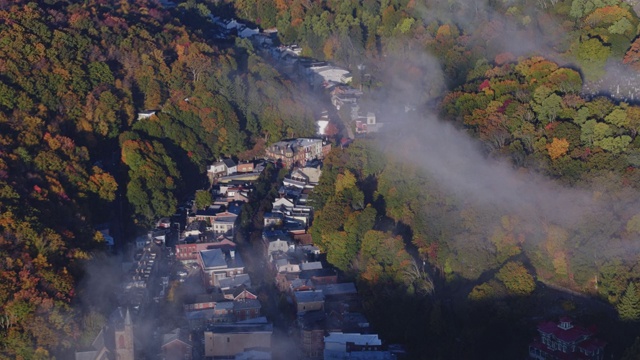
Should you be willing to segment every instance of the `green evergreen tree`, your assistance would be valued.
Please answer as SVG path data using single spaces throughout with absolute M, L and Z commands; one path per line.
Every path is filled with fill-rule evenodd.
M 617 306 L 617 309 L 620 319 L 626 321 L 636 321 L 640 320 L 640 298 L 638 295 L 636 287 L 634 283 L 630 282 L 625 292 Z

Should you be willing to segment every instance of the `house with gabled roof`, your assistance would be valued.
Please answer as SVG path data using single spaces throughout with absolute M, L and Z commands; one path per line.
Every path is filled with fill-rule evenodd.
M 193 346 L 191 341 L 191 337 L 188 332 L 180 328 L 176 328 L 170 332 L 163 335 L 163 339 L 161 347 L 163 358 L 165 360 L 191 360 L 192 358 Z
M 268 261 L 271 262 L 274 258 L 274 254 L 279 252 L 287 254 L 286 253 L 294 251 L 295 247 L 294 247 L 293 243 L 288 240 L 284 240 L 277 238 L 268 242 L 267 253 Z
M 272 212 L 282 213 L 283 214 L 292 211 L 295 206 L 294 202 L 292 200 L 282 197 L 281 197 L 272 202 Z
M 214 234 L 219 235 L 225 235 L 233 237 L 235 233 L 235 228 L 238 217 L 237 214 L 226 211 L 214 215 L 212 222 L 212 226 Z
M 255 294 L 248 290 L 248 286 L 242 285 L 235 288 L 227 290 L 223 290 L 224 297 L 229 300 L 252 299 L 257 299 L 257 296 Z

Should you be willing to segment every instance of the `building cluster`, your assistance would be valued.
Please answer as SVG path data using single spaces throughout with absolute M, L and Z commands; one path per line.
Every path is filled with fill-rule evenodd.
M 301 166 L 314 161 L 322 159 L 331 151 L 331 144 L 320 139 L 306 138 L 298 138 L 296 139 L 279 141 L 268 147 L 265 151 L 265 157 L 269 160 L 275 162 L 281 162 L 283 166 L 290 167 L 294 165 Z
M 306 230 L 313 220 L 313 208 L 308 201 L 309 192 L 317 185 L 322 171 L 319 163 L 314 163 L 315 166 L 295 167 L 284 180 L 278 192 L 280 196 L 272 203 L 272 212 L 264 215 L 264 225 L 263 238 L 267 260 L 273 269 L 279 291 L 289 299 L 294 308 L 296 319 L 290 331 L 301 352 L 301 357 L 305 359 L 395 359 L 396 355 L 385 346 L 376 334 L 372 332 L 367 319 L 363 314 L 357 289 L 353 282 L 342 282 L 335 269 L 322 260 L 323 256 L 313 242 Z
M 356 136 L 361 136 L 371 133 L 379 132 L 384 123 L 378 123 L 374 111 L 362 111 L 359 100 L 363 93 L 349 85 L 353 79 L 352 74 L 347 70 L 331 64 L 325 61 L 319 61 L 301 56 L 301 48 L 296 45 L 286 45 L 274 46 L 272 42 L 264 42 L 261 37 L 254 37 L 256 44 L 273 59 L 277 61 L 283 71 L 296 76 L 306 82 L 314 89 L 325 91 L 331 98 L 331 102 L 337 110 L 348 107 L 351 120 L 355 126 Z M 319 136 L 327 136 L 326 130 L 330 121 L 328 111 L 324 110 L 316 122 Z
M 261 306 L 246 270 L 243 258 L 236 248 L 235 237 L 242 205 L 249 200 L 250 195 L 254 188 L 251 181 L 230 180 L 226 183 L 217 183 L 211 187 L 212 203 L 204 209 L 197 209 L 187 215 L 186 225 L 175 248 L 175 259 L 185 271 L 179 273 L 181 283 L 186 278 L 197 282 L 192 287 L 201 289 L 183 304 L 184 317 L 190 333 L 201 341 L 197 343 L 197 350 L 189 350 L 205 359 L 270 359 L 273 327 L 261 314 Z M 210 169 L 224 164 L 226 174 L 255 171 L 254 163 L 242 169 L 242 165 L 222 160 L 209 167 Z
M 567 317 L 561 317 L 558 323 L 550 321 L 540 323 L 537 328 L 539 336 L 529 345 L 529 358 L 538 360 L 553 359 L 597 360 L 604 360 L 604 349 L 607 343 L 595 337 L 595 329 L 573 324 L 571 319 Z
M 189 287 L 197 289 L 183 305 L 184 326 L 159 335 L 160 351 L 158 357 L 164 359 L 271 359 L 273 325 L 261 315 L 262 306 L 253 287 L 241 255 L 236 249 L 235 237 L 242 205 L 250 200 L 253 184 L 265 167 L 265 162 L 238 162 L 229 158 L 216 161 L 206 169 L 211 186 L 212 203 L 203 208 L 195 209 L 193 200 L 180 209 L 179 214 L 158 220 L 157 228 L 135 239 L 135 260 L 127 265 L 119 296 L 121 305 L 99 334 L 89 350 L 76 353 L 76 359 L 134 359 L 135 339 L 131 314 L 140 316 L 150 304 L 166 300 L 176 283 L 189 282 Z M 262 235 L 268 264 L 274 271 L 279 292 L 290 300 L 296 314 L 296 321 L 291 331 L 302 352 L 303 358 L 350 359 L 395 359 L 394 355 L 371 330 L 362 311 L 355 283 L 341 281 L 335 269 L 328 265 L 307 231 L 313 220 L 313 208 L 309 202 L 309 194 L 318 183 L 322 172 L 321 162 L 331 149 L 331 145 L 322 139 L 299 138 L 277 142 L 266 149 L 265 159 L 293 169 L 280 186 L 271 212 L 264 214 L 264 230 Z M 302 57 L 299 46 L 275 46 L 277 30 L 260 31 L 234 19 L 223 19 L 211 16 L 214 37 L 219 40 L 230 40 L 235 36 L 251 39 L 260 51 L 266 51 L 286 71 L 306 82 L 313 88 L 329 94 L 336 111 L 348 106 L 357 135 L 374 132 L 380 127 L 373 112 L 361 112 L 358 102 L 362 92 L 347 86 L 353 81 L 350 71 L 325 62 Z M 331 124 L 329 110 L 324 110 L 317 122 L 319 135 L 324 137 Z M 149 110 L 138 113 L 138 121 L 157 115 L 158 110 Z M 180 269 L 167 275 L 169 265 Z M 168 266 L 158 266 L 162 260 L 168 261 Z M 349 125 L 349 139 L 354 138 Z
M 377 121 L 376 116 L 374 112 L 365 112 L 361 111 L 359 103 L 360 96 L 363 94 L 361 91 L 348 86 L 336 86 L 330 91 L 331 101 L 332 104 L 338 111 L 344 108 L 349 109 L 350 119 L 355 125 L 355 130 L 356 136 L 362 136 L 371 133 L 376 133 L 380 131 L 384 124 Z

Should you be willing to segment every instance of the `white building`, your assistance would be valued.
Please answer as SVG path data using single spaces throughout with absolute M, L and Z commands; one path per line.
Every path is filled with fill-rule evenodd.
M 322 136 L 326 135 L 326 130 L 329 124 L 329 120 L 326 120 L 322 119 L 316 121 L 317 130 L 317 134 L 320 136 Z
M 148 111 L 139 112 L 137 118 L 138 121 L 141 120 L 149 118 L 157 113 L 156 112 L 155 110 L 146 110 Z

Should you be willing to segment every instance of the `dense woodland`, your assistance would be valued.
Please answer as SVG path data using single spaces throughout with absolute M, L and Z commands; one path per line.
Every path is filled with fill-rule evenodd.
M 209 12 L 203 4 L 184 3 L 171 14 L 153 1 L 46 1 L 0 1 L 0 198 L 1 230 L 0 241 L 0 359 L 26 359 L 67 358 L 79 340 L 86 341 L 95 335 L 102 309 L 93 309 L 91 303 L 83 303 L 83 289 L 76 287 L 83 273 L 83 264 L 105 245 L 95 226 L 106 221 L 121 225 L 111 229 L 122 240 L 135 234 L 135 225 L 146 226 L 159 217 L 174 214 L 179 196 L 203 184 L 201 177 L 208 161 L 226 155 L 252 159 L 266 142 L 289 136 L 310 135 L 314 133 L 312 106 L 292 84 L 257 56 L 248 40 L 217 47 L 202 36 Z M 137 111 L 160 110 L 155 117 L 137 121 Z M 181 18 L 190 18 L 191 28 L 183 25 Z
M 386 339 L 406 344 L 411 352 L 435 358 L 476 358 L 480 352 L 500 359 L 523 355 L 543 282 L 583 292 L 614 306 L 628 333 L 611 343 L 616 356 L 633 343 L 634 322 L 640 319 L 637 255 L 640 232 L 640 208 L 636 207 L 640 153 L 640 108 L 634 105 L 580 94 L 584 84 L 599 79 L 609 62 L 629 71 L 640 68 L 639 18 L 630 6 L 618 0 L 458 1 L 331 1 L 299 0 L 183 1 L 170 11 L 149 0 L 122 1 L 20 0 L 0 2 L 0 349 L 0 359 L 66 358 L 76 344 L 88 341 L 100 325 L 101 312 L 78 285 L 85 264 L 105 247 L 96 225 L 107 222 L 119 224 L 113 231 L 122 239 L 161 216 L 173 214 L 180 197 L 203 185 L 201 175 L 208 161 L 226 155 L 250 160 L 267 144 L 285 137 L 312 135 L 315 100 L 258 55 L 247 39 L 215 43 L 210 32 L 209 14 L 236 16 L 265 28 L 277 26 L 281 42 L 301 44 L 304 55 L 333 61 L 354 70 L 354 85 L 363 85 L 370 100 L 385 99 L 409 86 L 413 95 L 402 97 L 421 111 L 436 104 L 442 118 L 479 139 L 486 157 L 504 160 L 523 173 L 540 173 L 565 186 L 587 189 L 599 203 L 585 220 L 571 226 L 551 218 L 534 221 L 500 207 L 486 208 L 453 194 L 423 169 L 404 162 L 400 154 L 371 140 L 358 140 L 345 150 L 335 149 L 325 162 L 324 174 L 314 196 L 318 216 L 310 232 L 331 263 L 358 282 L 368 315 Z M 137 121 L 137 112 L 158 109 L 157 115 Z M 512 344 L 486 352 L 497 338 Z M 427 52 L 440 62 L 434 67 L 423 64 Z M 365 64 L 368 77 L 358 73 L 358 64 Z M 576 306 L 566 302 L 566 312 Z

